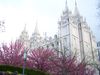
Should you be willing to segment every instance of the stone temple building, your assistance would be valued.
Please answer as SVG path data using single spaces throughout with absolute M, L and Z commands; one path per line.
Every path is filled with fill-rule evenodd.
M 45 36 L 43 37 L 41 37 L 41 36 L 38 29 L 38 25 L 36 24 L 34 31 L 32 34 L 32 35 L 29 39 L 29 37 L 28 33 L 26 29 L 26 24 L 25 26 L 23 31 L 22 31 L 20 36 L 19 39 L 22 43 L 24 43 L 25 46 L 26 44 L 28 48 L 33 49 L 42 48 L 46 48 L 53 49 L 58 47 L 59 45 L 58 41 L 59 43 L 58 38 L 57 34 L 56 36 L 55 34 L 54 38 L 50 37 L 47 36 L 45 32 Z
M 59 41 L 60 46 L 60 50 L 65 50 L 65 48 L 68 52 L 68 54 L 76 54 L 76 55 L 80 61 L 80 59 L 87 59 L 88 57 L 88 61 L 93 61 L 98 58 L 97 57 L 96 42 L 95 37 L 92 33 L 89 26 L 88 25 L 86 21 L 86 19 L 82 18 L 84 17 L 80 15 L 77 5 L 76 1 L 75 3 L 75 7 L 74 12 L 73 14 L 69 9 L 67 5 L 67 0 L 66 3 L 65 9 L 62 14 L 59 22 L 58 22 L 59 24 L 58 28 L 59 32 L 58 33 L 60 34 L 58 34 L 60 41 L 59 39 L 60 43 Z
M 34 32 L 30 38 L 30 40 L 28 34 L 25 27 L 21 34 L 19 39 L 23 42 L 27 44 L 30 49 L 35 49 L 41 47 L 53 49 L 56 49 L 60 51 L 65 51 L 66 49 L 67 55 L 68 55 L 72 54 L 77 56 L 78 58 L 78 60 L 87 59 L 87 61 L 94 61 L 98 58 L 97 57 L 96 42 L 95 37 L 92 33 L 92 30 L 91 32 L 90 28 L 87 23 L 85 18 L 82 18 L 84 17 L 80 15 L 77 5 L 76 1 L 75 4 L 75 8 L 73 14 L 69 9 L 67 4 L 67 0 L 66 2 L 65 9 L 62 13 L 60 20 L 58 22 L 58 34 L 53 37 L 55 38 L 49 37 L 48 38 L 45 34 L 45 37 L 41 37 L 41 36 L 38 29 L 38 25 L 36 24 Z

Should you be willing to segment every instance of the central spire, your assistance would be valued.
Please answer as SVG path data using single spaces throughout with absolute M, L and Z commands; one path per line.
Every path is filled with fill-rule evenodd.
M 25 23 L 24 30 L 25 32 L 26 30 L 26 25 Z
M 78 9 L 76 0 L 75 1 L 75 8 L 74 12 L 75 16 L 78 16 L 76 17 L 80 16 Z
M 67 0 L 66 1 L 65 8 L 67 11 L 68 9 L 69 11 L 68 6 Z
M 38 25 L 36 20 L 36 24 L 34 32 L 35 34 L 39 34 Z

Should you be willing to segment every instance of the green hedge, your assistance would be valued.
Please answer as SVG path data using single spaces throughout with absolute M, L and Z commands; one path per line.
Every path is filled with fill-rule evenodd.
M 0 71 L 6 71 L 15 72 L 16 71 L 20 74 L 22 74 L 23 69 L 21 67 L 17 67 L 6 65 L 0 65 Z M 48 74 L 38 70 L 28 69 L 26 67 L 25 71 L 25 75 L 50 75 Z

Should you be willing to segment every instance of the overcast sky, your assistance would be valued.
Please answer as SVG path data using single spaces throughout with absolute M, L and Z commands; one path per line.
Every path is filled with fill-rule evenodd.
M 60 18 L 61 15 L 63 10 L 65 9 L 65 4 L 66 0 L 4 0 L 0 0 L 0 20 L 3 21 L 4 19 L 5 23 L 5 28 L 6 26 L 5 32 L 0 32 L 0 41 L 2 42 L 6 42 L 7 40 L 7 42 L 12 40 L 12 41 L 19 38 L 19 37 L 21 33 L 24 28 L 24 27 L 26 23 L 26 28 L 29 34 L 30 37 L 31 35 L 34 31 L 34 30 L 36 23 L 37 20 L 38 24 L 39 32 L 40 32 L 42 36 L 44 32 L 48 32 L 47 33 L 48 36 L 52 36 L 57 33 L 58 24 L 57 23 Z M 100 31 L 98 27 L 97 26 L 97 11 L 96 0 L 76 0 L 77 2 L 77 3 L 79 10 L 80 14 L 87 20 L 88 24 L 91 28 L 91 29 L 96 37 L 98 41 L 99 39 L 100 41 L 99 37 L 100 38 L 98 34 Z M 75 0 L 67 0 L 68 2 L 68 6 L 69 8 L 73 13 L 75 5 Z

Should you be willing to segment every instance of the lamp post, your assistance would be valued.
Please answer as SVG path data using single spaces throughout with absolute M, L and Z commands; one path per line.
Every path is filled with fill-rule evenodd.
M 27 51 L 25 47 L 24 54 L 24 58 L 23 56 L 24 60 L 23 69 L 23 74 L 22 75 L 26 74 L 25 73 L 25 69 L 27 57 Z

